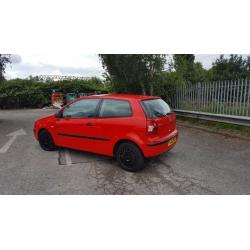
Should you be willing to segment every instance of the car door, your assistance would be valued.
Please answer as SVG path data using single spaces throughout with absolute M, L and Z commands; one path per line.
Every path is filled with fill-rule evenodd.
M 100 100 L 99 98 L 88 98 L 84 99 L 78 100 L 65 107 L 62 111 L 62 117 L 57 119 L 55 124 L 55 128 L 57 137 L 57 145 L 70 148 L 89 151 L 92 152 L 95 147 L 95 135 L 96 127 L 95 120 L 96 114 Z
M 113 155 L 113 148 L 114 144 L 119 138 L 123 138 L 123 135 L 129 131 L 133 131 L 133 127 L 134 125 L 131 121 L 132 114 L 132 110 L 130 102 L 126 100 L 110 99 L 104 98 L 101 104 L 99 109 L 99 113 L 96 119 L 96 136 L 106 140 L 100 140 L 96 146 L 96 150 L 104 154 L 109 155 Z

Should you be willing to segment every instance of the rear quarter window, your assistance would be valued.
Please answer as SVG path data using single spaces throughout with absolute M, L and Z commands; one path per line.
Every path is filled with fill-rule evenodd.
M 120 117 L 128 117 L 132 115 L 132 112 L 131 107 L 129 101 L 119 100 L 104 99 L 99 112 L 99 117 L 103 118 Z
M 146 114 L 147 118 L 157 118 L 166 116 L 166 115 L 171 113 L 171 110 L 169 106 L 166 102 L 161 99 L 153 99 L 149 100 L 144 100 L 140 103 L 142 103 L 142 107 L 144 111 Z

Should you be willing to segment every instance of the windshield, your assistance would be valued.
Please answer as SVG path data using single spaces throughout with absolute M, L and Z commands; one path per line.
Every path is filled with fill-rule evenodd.
M 166 102 L 161 99 L 154 99 L 150 100 L 146 100 L 142 101 L 142 106 L 148 118 L 154 118 L 163 117 L 171 113 L 171 110 L 169 106 Z

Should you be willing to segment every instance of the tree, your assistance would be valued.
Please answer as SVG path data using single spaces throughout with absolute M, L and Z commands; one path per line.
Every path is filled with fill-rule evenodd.
M 174 63 L 174 67 L 176 71 L 183 71 L 189 69 L 187 68 L 192 68 L 194 63 L 195 58 L 194 54 L 174 54 L 173 57 Z
M 0 81 L 4 80 L 5 79 L 4 76 L 5 71 L 6 67 L 7 64 L 10 63 L 11 63 L 11 59 L 10 54 L 0 54 Z
M 195 58 L 194 54 L 174 54 L 173 57 L 173 64 L 172 68 L 176 71 L 180 78 L 182 78 L 185 82 L 189 82 L 193 83 L 206 80 L 207 76 L 206 71 L 202 66 L 203 65 L 199 62 L 194 63 Z
M 210 70 L 211 79 L 214 80 L 229 80 L 234 79 L 245 78 L 250 77 L 250 56 L 245 59 L 241 56 L 236 54 L 232 54 L 227 58 L 226 59 L 224 55 L 220 55 L 220 57 L 212 64 L 212 68 Z
M 130 93 L 145 94 L 154 95 L 154 86 L 157 79 L 164 68 L 165 62 L 165 55 L 157 54 L 99 54 L 101 61 L 104 68 L 108 73 L 111 84 L 115 92 L 122 93 Z
M 200 62 L 196 62 L 195 64 L 194 62 L 193 69 L 193 75 L 191 79 L 191 82 L 197 83 L 198 82 L 204 82 L 208 80 L 209 74 L 208 76 L 208 72 L 207 70 L 203 68 L 202 64 Z

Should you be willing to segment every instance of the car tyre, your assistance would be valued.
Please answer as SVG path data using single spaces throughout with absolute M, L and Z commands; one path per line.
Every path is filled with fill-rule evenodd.
M 133 172 L 141 170 L 144 168 L 144 157 L 141 151 L 135 144 L 128 142 L 122 142 L 118 147 L 116 151 L 116 155 L 115 156 L 117 160 L 120 165 L 124 170 Z
M 43 150 L 48 151 L 53 151 L 57 149 L 57 148 L 51 135 L 47 130 L 43 130 L 39 133 L 38 138 L 38 140 L 40 145 Z

